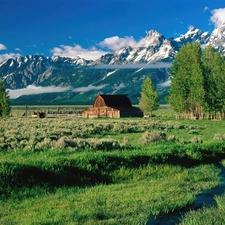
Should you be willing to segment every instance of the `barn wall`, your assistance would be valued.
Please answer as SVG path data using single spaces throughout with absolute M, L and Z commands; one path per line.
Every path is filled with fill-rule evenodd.
M 87 109 L 82 112 L 82 117 L 87 118 L 92 118 L 107 117 L 118 118 L 120 116 L 119 111 L 119 110 L 108 107 L 94 107 Z
M 102 107 L 106 106 L 105 103 L 104 99 L 100 96 L 98 96 L 95 100 L 93 106 L 94 107 Z

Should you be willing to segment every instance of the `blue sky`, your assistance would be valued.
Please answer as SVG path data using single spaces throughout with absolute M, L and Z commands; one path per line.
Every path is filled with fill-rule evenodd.
M 167 38 L 176 37 L 187 32 L 190 26 L 194 26 L 204 31 L 212 32 L 220 21 L 225 20 L 225 0 L 159 0 L 0 0 L 0 62 L 8 58 L 19 55 L 40 54 L 47 56 L 59 55 L 64 56 L 75 57 L 79 56 L 88 59 L 95 59 L 108 52 L 111 52 L 125 45 L 134 45 L 140 41 L 145 36 L 147 31 L 152 30 L 156 30 L 162 34 Z

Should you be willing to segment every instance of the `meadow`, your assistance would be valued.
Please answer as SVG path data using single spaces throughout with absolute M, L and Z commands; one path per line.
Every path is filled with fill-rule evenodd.
M 160 109 L 156 111 L 153 118 L 126 118 L 121 119 L 105 118 L 92 119 L 72 118 L 22 118 L 15 116 L 0 120 L 0 194 L 1 198 L 0 211 L 0 223 L 23 224 L 146 224 L 149 218 L 181 210 L 185 207 L 193 204 L 197 196 L 201 191 L 218 187 L 221 183 L 219 176 L 220 172 L 219 164 L 225 165 L 225 121 L 210 121 L 176 120 L 175 114 L 165 106 Z M 204 207 L 196 211 L 191 211 L 181 217 L 180 224 L 184 225 L 201 224 L 225 224 L 225 217 L 224 213 L 225 205 L 225 195 L 215 197 L 217 207 Z M 13 111 L 14 115 L 22 113 Z

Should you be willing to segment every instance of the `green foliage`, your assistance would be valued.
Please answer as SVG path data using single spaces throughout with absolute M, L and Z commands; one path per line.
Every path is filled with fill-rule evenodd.
M 10 102 L 9 98 L 8 93 L 6 90 L 6 88 L 2 80 L 0 80 L 0 117 L 4 117 L 9 116 L 10 112 Z
M 185 215 L 185 216 L 181 222 L 180 225 L 205 225 L 203 224 L 212 225 L 220 225 L 225 224 L 225 214 L 224 216 L 225 206 L 224 202 L 225 200 L 225 195 L 221 196 L 215 196 L 215 199 L 217 203 L 218 207 L 213 206 L 209 208 L 204 207 L 203 209 L 196 211 L 191 211 Z
M 152 111 L 153 111 L 159 108 L 159 101 L 158 94 L 155 88 L 151 79 L 151 78 L 147 77 L 143 82 L 142 88 L 140 101 L 139 104 L 140 108 L 146 115 L 149 114 L 152 116 Z
M 194 118 L 203 118 L 205 113 L 220 112 L 220 118 L 222 118 L 222 113 L 224 109 L 225 97 L 225 64 L 224 57 L 220 53 L 216 53 L 212 46 L 207 46 L 202 53 L 199 42 L 192 44 L 188 43 L 183 46 L 177 54 L 170 69 L 170 73 L 172 77 L 171 81 L 171 86 L 169 90 L 168 102 L 176 112 L 185 114 L 189 117 Z
M 222 112 L 224 108 L 225 100 L 225 96 L 224 92 L 225 88 L 225 62 L 224 58 L 220 53 L 216 53 L 214 48 L 211 46 L 207 46 L 204 50 L 202 58 L 204 67 L 205 84 L 206 94 L 207 92 L 206 98 L 206 102 L 208 111 L 212 112 L 214 111 L 219 112 L 217 111 Z
M 221 195 L 223 196 L 215 196 L 214 198 L 216 202 L 217 206 L 212 206 L 208 208 L 204 207 L 202 209 L 195 211 L 193 211 L 193 210 L 187 213 L 183 218 L 180 224 L 183 225 L 202 225 L 206 224 L 211 225 L 220 225 L 225 224 L 225 217 L 224 213 L 225 209 L 225 203 L 224 205 L 225 199 L 225 194 Z M 225 161 L 223 159 L 222 163 L 224 167 L 225 164 Z
M 166 139 L 166 134 L 161 132 L 156 131 L 148 132 L 150 131 L 145 131 L 139 141 L 140 141 L 140 143 L 144 144 L 148 144 L 156 142 L 165 141 Z
M 155 216 L 161 213 L 167 213 L 183 207 L 192 204 L 199 191 L 214 187 L 218 184 L 218 169 L 211 165 L 199 165 L 192 168 L 187 168 L 183 166 L 170 164 L 161 162 L 167 159 L 166 155 L 161 153 L 157 154 L 145 151 L 141 154 L 137 151 L 133 152 L 129 151 L 121 153 L 85 153 L 61 154 L 58 152 L 47 151 L 42 153 L 38 153 L 31 155 L 24 154 L 24 152 L 1 155 L 2 161 L 0 165 L 1 183 L 0 191 L 1 191 L 0 220 L 1 222 L 8 220 L 24 224 L 43 223 L 59 223 L 63 221 L 68 224 L 80 223 L 83 224 L 137 224 L 144 224 L 148 219 L 149 215 Z M 158 163 L 153 163 L 156 158 L 161 159 Z M 169 153 L 179 155 L 177 150 Z
M 66 118 L 48 119 L 14 118 L 10 117 L 2 121 L 0 129 L 0 192 L 0 222 L 9 221 L 25 224 L 59 224 L 63 222 L 67 224 L 145 224 L 149 217 L 171 212 L 192 204 L 200 191 L 219 186 L 219 169 L 211 164 L 216 164 L 225 158 L 225 142 L 220 139 L 214 139 L 214 134 L 224 134 L 224 121 L 194 121 L 187 120 L 179 121 L 154 118 L 150 120 L 137 118 L 121 119 L 84 119 L 80 118 L 70 119 Z M 138 141 L 144 137 L 146 143 Z M 219 206 L 224 207 L 222 199 Z

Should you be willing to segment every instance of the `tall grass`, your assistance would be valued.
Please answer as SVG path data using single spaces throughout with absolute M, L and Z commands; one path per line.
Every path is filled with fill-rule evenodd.
M 157 215 L 160 213 L 166 213 L 185 206 L 193 202 L 197 193 L 201 190 L 210 188 L 218 185 L 218 181 L 217 176 L 219 171 L 215 167 L 206 165 L 188 169 L 179 166 L 163 165 L 152 165 L 148 164 L 147 166 L 134 169 L 128 169 L 122 167 L 111 174 L 112 179 L 112 183 L 108 185 L 102 184 L 84 188 L 68 187 L 59 187 L 52 190 L 44 187 L 34 187 L 30 190 L 26 188 L 20 190 L 8 199 L 2 200 L 3 204 L 0 207 L 1 217 L 0 221 L 12 221 L 27 224 L 56 223 L 73 224 L 144 224 L 147 220 L 149 215 Z M 42 191 L 44 188 L 46 192 Z
M 0 223 L 41 224 L 145 224 L 150 215 L 155 216 L 177 210 L 193 203 L 197 194 L 202 190 L 210 189 L 219 185 L 219 170 L 214 164 L 225 158 L 225 143 L 223 138 L 213 138 L 224 136 L 224 121 L 180 121 L 160 119 L 92 119 L 88 120 L 80 119 L 33 119 L 9 118 L 1 121 L 0 134 L 0 197 L 1 201 L 0 208 Z M 223 205 L 222 198 L 217 198 L 222 210 Z M 188 221 L 188 215 L 183 221 Z

